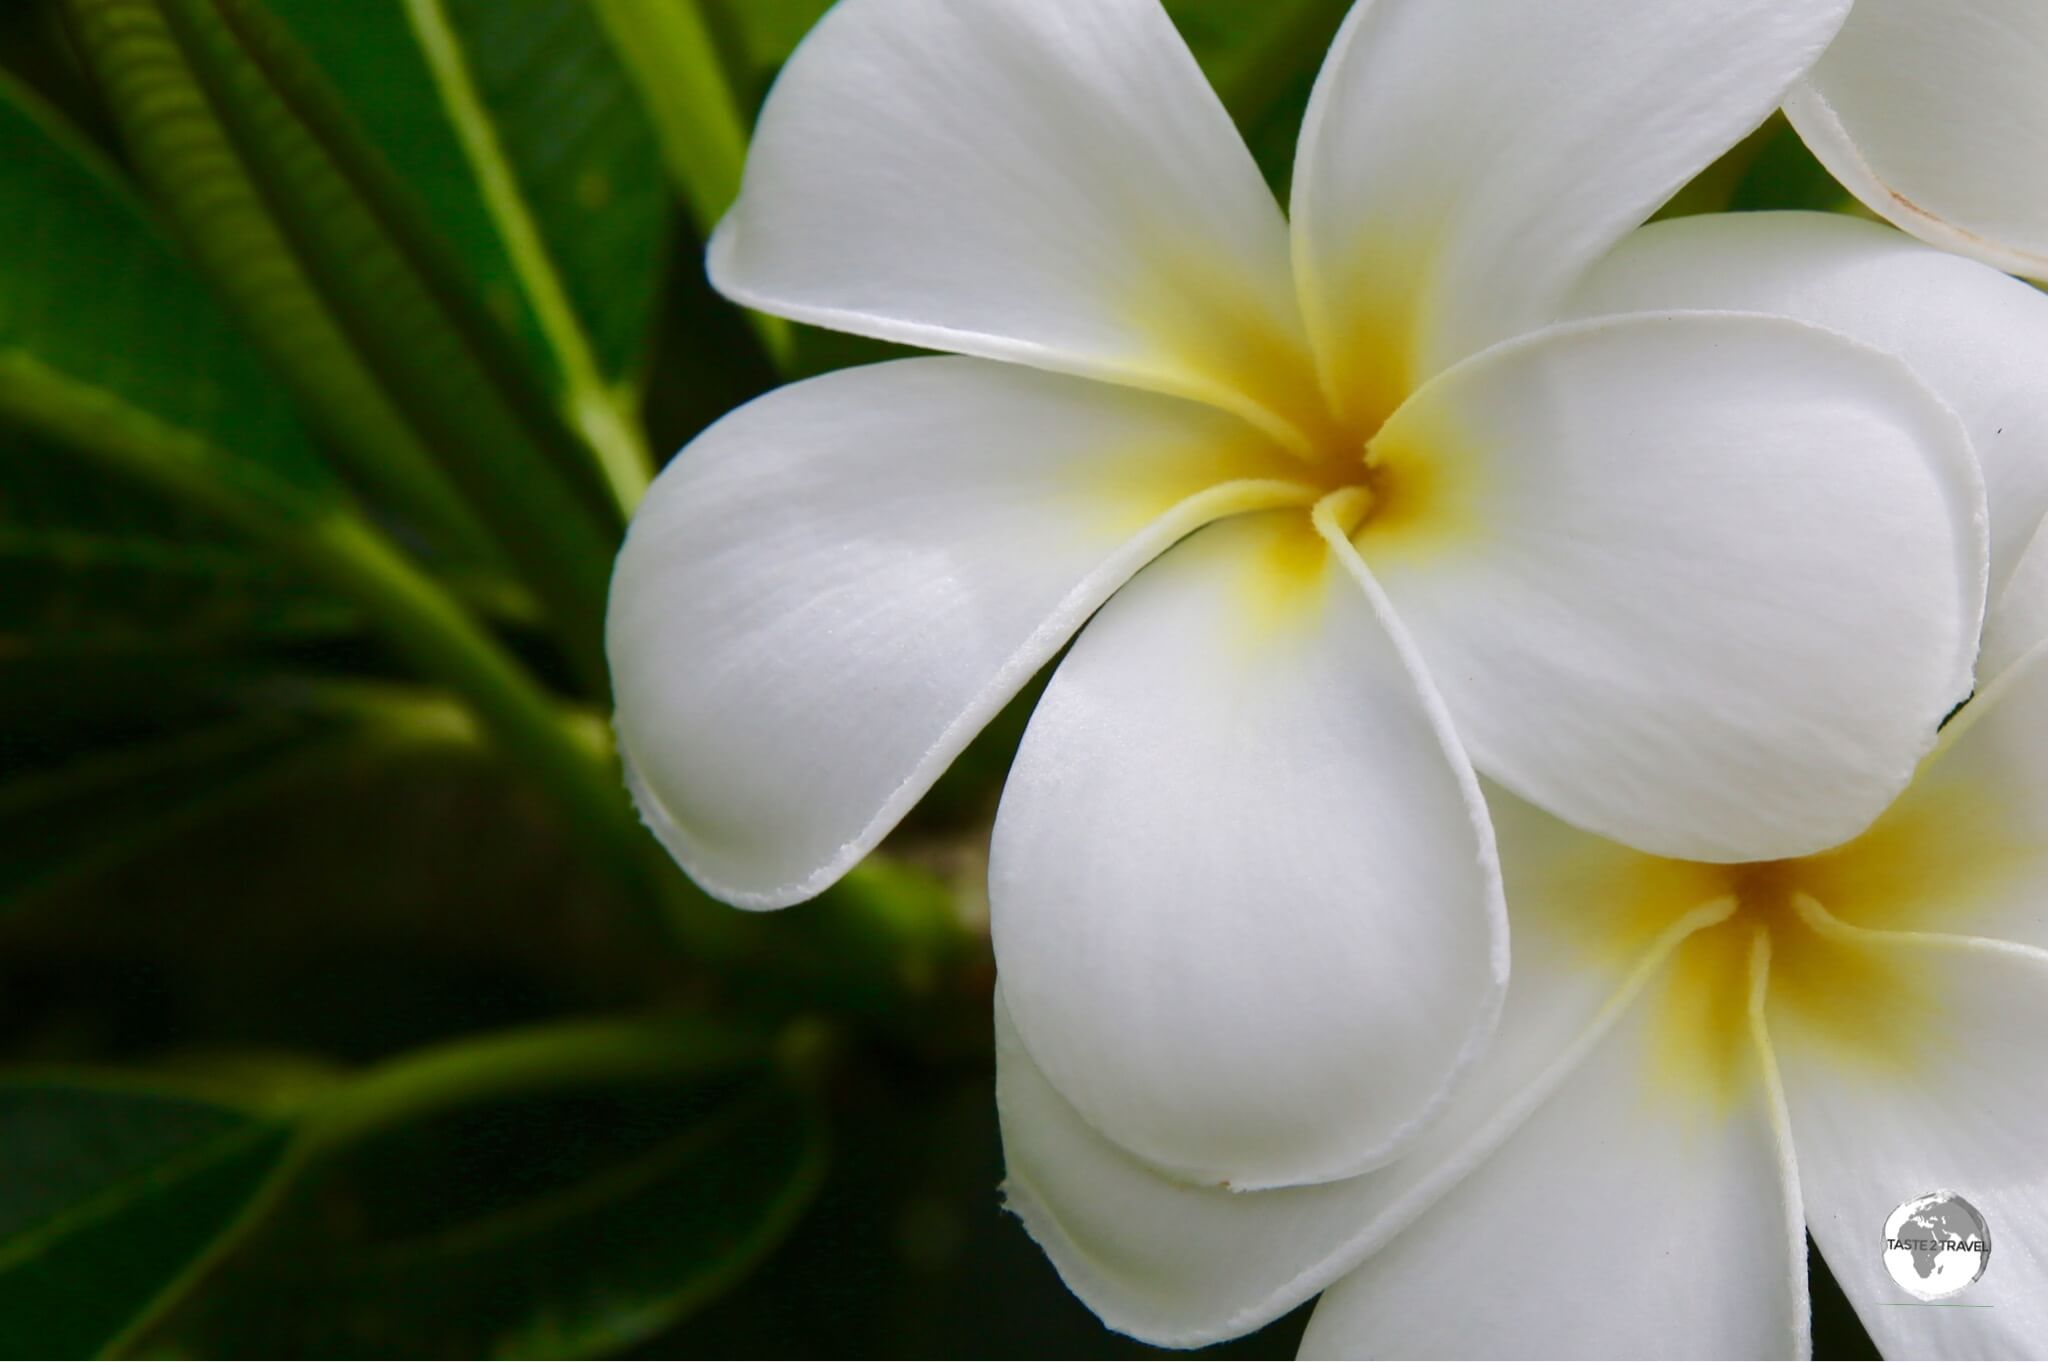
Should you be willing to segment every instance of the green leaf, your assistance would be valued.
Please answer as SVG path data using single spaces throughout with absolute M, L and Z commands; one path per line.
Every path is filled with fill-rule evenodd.
M 146 90 L 150 116 L 128 124 L 138 164 L 192 260 L 251 337 L 263 348 L 276 373 L 330 449 L 362 486 L 434 535 L 442 549 L 479 563 L 495 561 L 490 542 L 402 417 L 393 409 L 325 310 L 294 254 L 279 233 L 240 159 L 207 109 L 202 93 L 189 83 L 152 81 L 150 63 L 131 61 L 106 70 L 109 77 L 127 82 L 113 100 L 121 107 Z M 147 30 L 133 30 L 126 39 L 146 44 Z
M 662 138 L 662 148 L 675 181 L 689 201 L 701 235 L 707 237 L 737 195 L 748 139 L 748 121 L 740 108 L 712 34 L 693 0 L 595 0 L 595 7 L 610 30 L 618 50 L 634 72 Z
M 758 83 L 783 64 L 799 42 L 822 17 L 835 0 L 708 0 L 708 16 L 738 38 L 735 44 L 751 67 L 753 81 Z
M 593 0 L 595 10 L 636 83 L 659 137 L 660 148 L 670 174 L 690 206 L 700 237 L 707 239 L 738 193 L 752 123 L 698 0 Z M 784 320 L 750 312 L 747 316 L 769 357 L 786 370 L 796 362 L 794 332 Z
M 270 1224 L 225 1260 L 217 1276 L 141 1341 L 145 1349 L 193 1355 L 585 1356 L 619 1351 L 653 1335 L 723 1291 L 781 1239 L 808 1201 L 823 1170 L 820 1125 L 809 1104 L 769 1069 L 721 1062 L 687 1076 L 602 1074 L 561 1073 L 552 1083 L 478 1097 L 379 1125 L 312 1173 L 280 1205 Z
M 1254 6 L 1234 0 L 1167 0 L 1167 7 L 1239 127 L 1268 181 L 1283 195 L 1290 182 L 1300 123 L 1327 51 L 1351 5 L 1351 0 L 1270 0 Z
M 430 695 L 419 699 L 381 689 L 361 690 L 272 680 L 273 704 L 258 703 L 262 692 L 244 693 L 241 711 L 209 723 L 71 748 L 55 758 L 10 761 L 0 782 L 0 912 L 18 911 L 35 897 L 114 866 L 314 775 L 428 746 L 473 748 L 478 734 L 467 717 L 454 703 Z
M 476 300 L 459 264 L 418 214 L 416 204 L 362 135 L 316 66 L 267 12 L 244 0 L 69 0 L 80 47 L 107 91 L 139 156 L 161 155 L 157 176 L 203 175 L 211 143 L 203 139 L 154 141 L 149 134 L 156 109 L 166 102 L 219 123 L 323 301 L 379 383 L 420 431 L 544 602 L 582 677 L 594 687 L 602 682 L 601 621 L 619 517 L 585 449 L 530 377 L 514 342 Z
M 543 782 L 606 872 L 647 889 L 655 858 L 625 799 L 611 754 L 585 744 L 529 670 L 385 537 L 362 521 L 302 442 L 303 463 L 254 456 L 266 448 L 240 429 L 214 435 L 206 419 L 222 408 L 212 374 L 142 371 L 127 356 L 156 350 L 128 276 L 151 258 L 136 247 L 133 206 L 24 112 L 26 101 L 0 107 L 0 152 L 18 151 L 28 174 L 0 174 L 15 199 L 0 198 L 0 245 L 24 248 L 0 261 L 0 421 L 11 421 L 226 520 L 311 579 L 348 598 L 411 664 L 463 694 L 490 729 Z M 544 601 L 571 668 L 593 694 L 608 690 L 601 639 L 610 572 L 621 525 L 596 473 L 545 398 L 526 382 L 505 333 L 478 309 L 433 236 L 413 223 L 403 191 L 356 134 L 317 72 L 264 12 L 233 0 L 69 0 L 80 48 L 130 125 L 146 125 L 159 98 L 191 109 L 190 86 L 199 82 L 352 341 L 456 470 Z M 172 300 L 197 298 L 189 335 L 162 335 L 168 353 L 202 353 L 209 316 L 229 343 L 240 341 L 187 278 L 167 269 Z M 97 320 L 90 337 L 69 334 L 59 313 L 68 288 L 85 300 L 71 312 Z M 549 431 L 571 451 L 558 463 L 545 450 Z M 45 181 L 55 207 L 19 192 Z M 152 318 L 163 333 L 188 319 Z M 94 309 L 102 295 L 128 306 Z M 581 468 L 587 493 L 567 479 Z M 161 398 L 167 415 L 139 404 Z
M 784 1234 L 823 1172 L 816 1113 L 752 1035 L 684 1018 L 565 1023 L 450 1043 L 338 1080 L 317 1064 L 213 1066 L 206 1087 L 180 1093 L 87 1076 L 33 1076 L 0 1083 L 0 1136 L 9 1152 L 10 1176 L 0 1184 L 0 1349 L 17 1356 L 262 1350 L 275 1337 L 291 1356 L 368 1352 L 505 1355 L 616 1350 L 663 1327 L 729 1285 Z M 238 1105 L 212 1098 L 239 1075 L 267 1095 Z
M 1735 211 L 1800 209 L 1816 211 L 1863 211 L 1854 199 L 1815 158 L 1784 116 L 1776 113 L 1744 146 L 1754 146 L 1739 181 L 1733 187 L 1726 206 Z
M 251 788 L 262 789 L 290 766 L 310 740 L 307 723 L 282 716 L 263 716 L 78 758 L 51 770 L 35 770 L 0 781 L 0 908 L 17 910 L 31 891 L 48 888 L 62 879 L 116 863 L 137 848 L 174 835 Z
M 609 760 L 568 734 L 552 698 L 442 588 L 354 515 L 344 492 L 323 467 L 232 324 L 150 230 L 134 204 L 85 152 L 12 90 L 0 103 L 0 424 L 25 427 L 112 472 L 222 519 L 303 577 L 352 602 L 411 663 L 468 697 L 499 739 L 523 757 L 617 874 L 639 880 L 647 841 L 634 824 Z M 519 458 L 524 438 L 491 420 L 495 381 L 438 308 L 436 297 L 357 199 L 338 205 L 295 200 L 308 232 L 347 257 L 351 227 L 372 233 L 365 249 L 397 272 L 380 289 L 373 279 L 350 304 L 391 347 L 383 358 L 413 373 L 407 315 L 421 322 L 434 344 L 420 361 L 421 394 L 447 381 L 455 385 L 438 419 L 465 443 L 474 477 L 504 495 L 496 508 L 532 533 L 523 543 L 535 566 L 564 566 L 569 579 L 542 572 L 556 620 L 591 686 L 603 685 L 602 619 L 616 532 L 578 514 L 578 498 L 547 471 Z M 75 0 L 72 12 L 104 78 L 145 119 L 151 99 L 186 77 L 157 10 L 139 0 Z M 300 126 L 283 113 L 280 136 L 310 161 L 280 161 L 280 173 L 299 167 L 315 187 L 349 188 Z M 256 76 L 229 54 L 218 54 L 230 75 Z
M 0 74 L 0 421 L 71 432 L 112 419 L 107 413 L 126 408 L 198 437 L 191 466 L 163 472 L 179 481 L 217 484 L 280 506 L 326 508 L 340 493 L 275 384 L 230 320 L 173 252 L 108 169 L 34 98 Z
M 266 498 L 262 479 L 244 479 L 239 487 L 213 474 L 234 463 L 195 437 L 29 362 L 14 374 L 0 362 L 0 411 L 11 406 L 53 437 L 220 514 L 297 568 L 352 601 L 405 659 L 461 694 L 495 737 L 540 779 L 605 872 L 644 890 L 652 860 L 648 842 L 632 817 L 609 752 L 594 748 L 575 721 L 496 640 L 381 536 L 346 511 L 309 515 L 302 501 L 287 497 Z
M 255 1199 L 283 1156 L 289 1127 L 264 1116 L 189 1097 L 58 1079 L 0 1082 L 0 1147 L 7 1150 L 8 1176 L 0 1181 L 0 1353 L 10 1356 L 92 1356 L 110 1347 Z
M 649 473 L 649 460 L 637 423 L 637 388 L 662 279 L 670 212 L 655 136 L 596 18 L 581 0 L 364 0 L 342 8 L 324 0 L 272 0 L 272 8 L 317 59 L 374 143 L 417 193 L 422 205 L 500 311 L 528 343 L 570 418 L 610 468 L 622 495 L 637 496 Z
M 0 653 L 17 654 L 31 649 L 46 653 L 97 655 L 112 651 L 185 651 L 236 642 L 253 636 L 310 637 L 343 633 L 354 624 L 355 613 L 280 575 L 240 544 L 182 540 L 154 529 L 128 534 L 65 525 L 27 526 L 0 523 Z
M 144 486 L 110 477 L 80 456 L 24 434 L 0 434 L 0 655 L 15 663 L 32 656 L 104 659 L 111 654 L 196 654 L 336 635 L 357 627 L 357 611 L 294 575 L 282 573 L 245 538 Z

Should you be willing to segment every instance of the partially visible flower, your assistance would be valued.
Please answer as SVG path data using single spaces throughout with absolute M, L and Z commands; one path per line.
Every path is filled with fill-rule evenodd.
M 1515 934 L 1515 969 L 1497 1046 L 1413 1154 L 1354 1180 L 1236 1195 L 1167 1178 L 1092 1131 L 1042 1078 L 998 1000 L 999 1085 L 1012 1205 L 1076 1291 L 1113 1326 L 1156 1342 L 1191 1346 L 1255 1328 L 1323 1289 L 1303 1345 L 1304 1356 L 1810 1357 L 1806 1235 L 1809 1230 L 1870 1335 L 1890 1357 L 2038 1357 L 2048 1353 L 2048 1055 L 2048 647 L 2044 641 L 1995 678 L 1957 715 L 1905 794 L 1859 838 L 1819 855 L 1743 866 L 1653 858 L 1565 826 L 1501 791 L 1491 791 Z M 1982 1278 L 1949 1308 L 1917 1308 L 1882 1267 L 1888 1214 L 1899 1204 L 1937 1190 L 1958 1192 L 1985 1214 L 1992 1252 Z
M 2015 274 L 2048 280 L 2048 70 L 2048 6 L 2037 0 L 1859 0 L 1839 37 L 1786 101 L 1785 112 L 1811 150 L 1837 179 L 1873 211 L 1930 243 L 1975 257 Z
M 1996 621 L 2029 544 L 2048 508 L 2048 296 L 1992 267 L 1928 247 L 1887 227 L 1836 214 L 1777 212 L 1701 215 L 1652 224 L 1634 233 L 1590 271 L 1576 290 L 1568 310 L 1583 316 L 1683 309 L 1740 309 L 1772 313 L 1818 324 L 1900 357 L 1958 414 L 1968 431 L 1985 483 L 1989 522 L 1989 592 L 1994 618 L 1985 631 L 1984 648 L 2009 659 L 2016 645 L 2048 636 L 2048 630 L 2009 632 Z M 2018 593 L 2013 606 L 2048 600 L 2048 593 Z
M 1941 715 L 1968 693 L 1985 573 L 1982 491 L 1963 430 L 1897 358 L 1780 316 L 1674 313 L 1559 321 L 1583 269 L 1774 106 L 1840 25 L 1847 0 L 1730 0 L 1664 7 L 1631 0 L 1372 0 L 1353 10 L 1322 73 L 1301 134 L 1291 228 L 1156 0 L 845 0 L 796 52 L 762 116 L 741 199 L 711 247 L 714 281 L 737 301 L 796 319 L 975 357 L 910 360 L 794 385 L 732 416 L 682 453 L 641 509 L 620 562 L 609 624 L 622 744 L 645 818 L 700 884 L 742 906 L 777 907 L 814 895 L 876 845 L 995 711 L 1080 631 L 1034 716 L 1004 797 L 992 854 L 993 933 L 1009 1006 L 1038 1066 L 1098 1130 L 1185 1177 L 1257 1187 L 1343 1176 L 1391 1158 L 1429 1117 L 1490 1034 L 1506 970 L 1494 842 L 1470 765 L 1572 822 L 1667 855 L 1719 860 L 1798 855 L 1851 836 L 1902 788 Z

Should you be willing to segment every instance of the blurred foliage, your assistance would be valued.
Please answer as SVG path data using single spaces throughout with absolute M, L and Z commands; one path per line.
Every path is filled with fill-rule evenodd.
M 766 920 L 714 906 L 677 874 L 632 817 L 610 749 L 599 630 L 611 555 L 657 460 L 724 412 L 778 383 L 895 351 L 742 313 L 708 291 L 701 242 L 737 188 L 749 126 L 777 71 L 827 0 L 35 0 L 0 6 L 0 767 L 0 1331 L 8 1355 L 958 1354 L 1145 1355 L 1097 1326 L 997 1204 L 983 872 L 995 797 L 1033 695 L 1009 707 L 871 861 L 816 903 Z M 1168 0 L 1272 184 L 1284 195 L 1295 132 L 1342 0 Z M 1840 194 L 1776 121 L 1700 178 L 1668 211 L 1839 205 Z M 1821 1353 L 1868 1348 L 1822 1276 Z M 1299 1313 L 1224 1353 L 1291 1352 Z

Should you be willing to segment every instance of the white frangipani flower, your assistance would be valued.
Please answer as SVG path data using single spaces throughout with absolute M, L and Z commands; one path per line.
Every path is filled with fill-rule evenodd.
M 1354 1180 L 1237 1195 L 1168 1178 L 1096 1134 L 1043 1079 L 998 999 L 999 1089 L 1009 1167 L 1008 1200 L 1075 1290 L 1113 1326 L 1156 1342 L 1192 1346 L 1256 1328 L 1322 1289 L 1303 1356 L 1809 1357 L 1806 1230 L 1887 1357 L 2038 1357 L 2048 1350 L 2048 1066 L 2040 1051 L 2048 1001 L 2048 644 L 2029 652 L 1960 711 L 1908 791 L 1859 839 L 1820 855 L 1746 866 L 1654 859 L 1566 826 L 1498 790 L 1491 791 L 1515 932 L 1515 970 L 1497 1045 L 1413 1154 Z M 1960 1191 L 1988 1220 L 1993 1259 L 1957 1308 L 1917 1308 L 1881 1266 L 1888 1212 L 1934 1190 Z
M 1431 1116 L 1489 1035 L 1505 981 L 1505 934 L 1492 834 L 1470 765 L 1571 822 L 1664 854 L 1716 861 L 1804 854 L 1853 834 L 1902 788 L 1942 714 L 1968 693 L 1986 569 L 1981 485 L 1957 420 L 1897 359 L 1811 323 L 1765 314 L 1681 312 L 1561 321 L 1583 269 L 1773 107 L 1838 28 L 1847 0 L 1731 0 L 1663 7 L 1622 0 L 1370 0 L 1351 13 L 1320 78 L 1301 137 L 1290 226 L 1156 0 L 844 0 L 794 55 L 762 115 L 741 199 L 711 247 L 714 282 L 738 301 L 784 316 L 972 357 L 907 360 L 791 386 L 731 416 L 678 456 L 639 512 L 618 567 L 609 626 L 622 746 L 644 817 L 699 883 L 741 906 L 778 907 L 817 893 L 877 844 L 996 710 L 1078 633 L 1034 717 L 1006 791 L 992 854 L 993 931 L 1010 1011 L 1039 1068 L 1096 1129 L 1181 1176 L 1254 1188 L 1343 1176 L 1385 1161 Z
M 2011 507 L 2039 501 L 2048 445 L 2048 298 L 1986 266 L 1927 248 L 1879 226 L 1817 214 L 1693 218 L 1643 228 L 1593 271 L 1572 302 L 1575 310 L 1728 304 L 1799 315 L 1899 350 L 1955 404 L 1987 456 L 1999 605 L 1986 624 L 1981 692 L 1947 726 L 1910 787 L 1869 829 L 1836 850 L 1744 866 L 1658 859 L 1568 827 L 1499 789 L 1490 790 L 1514 933 L 1514 974 L 1495 1046 L 1406 1156 L 1356 1179 L 1237 1195 L 1166 1174 L 1093 1129 L 1047 1081 L 998 1001 L 999 1086 L 1012 1206 L 1076 1292 L 1113 1327 L 1158 1343 L 1192 1347 L 1257 1328 L 1328 1287 L 1303 1348 L 1308 1355 L 1806 1356 L 1805 1230 L 1809 1227 L 1869 1331 L 1889 1356 L 2039 1356 L 2048 1350 L 2048 1145 L 2048 1071 L 2035 1042 L 2048 1013 L 2048 524 L 2029 537 Z M 1880 1266 L 1885 1216 L 1896 1204 L 1937 1189 L 1956 1189 L 1987 1214 L 1996 1262 L 1959 1308 L 1915 1308 Z
M 1873 211 L 1932 244 L 1969 255 L 2016 274 L 2048 280 L 2048 87 L 2048 6 L 2037 0 L 1856 0 L 1854 12 L 1833 45 L 1789 96 L 1784 110 L 1810 149 L 1838 180 Z

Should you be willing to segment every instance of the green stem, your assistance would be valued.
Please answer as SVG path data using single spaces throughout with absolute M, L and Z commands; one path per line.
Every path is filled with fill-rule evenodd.
M 756 1040 L 681 1019 L 610 1019 L 562 1024 L 450 1043 L 403 1056 L 352 1079 L 321 1089 L 277 1112 L 276 1119 L 297 1121 L 299 1129 L 261 1187 L 209 1247 L 174 1278 L 102 1353 L 113 1358 L 130 1354 L 183 1302 L 191 1297 L 273 1212 L 310 1165 L 321 1157 L 379 1133 L 469 1105 L 541 1091 L 633 1080 L 665 1080 L 730 1073 L 764 1057 L 767 1048 Z M 807 1049 L 782 1062 L 800 1078 Z
M 750 133 L 697 0 L 594 0 L 595 8 L 620 57 L 639 90 L 657 133 L 670 175 L 683 194 L 700 234 L 706 241 L 739 192 Z M 745 314 L 776 368 L 788 373 L 795 361 L 795 332 L 786 320 L 750 311 Z
M 173 497 L 209 509 L 259 542 L 269 545 L 357 606 L 410 663 L 463 697 L 499 746 L 524 763 L 554 796 L 602 866 L 624 877 L 641 902 L 650 900 L 649 839 L 638 826 L 609 753 L 595 748 L 584 731 L 503 647 L 430 578 L 343 503 L 317 500 L 223 454 L 200 435 L 164 424 L 105 391 L 89 388 L 27 357 L 0 350 L 0 416 L 12 416 L 123 474 L 139 478 Z
M 606 384 L 589 338 L 483 100 L 461 40 L 441 0 L 406 0 L 406 13 L 489 212 L 562 375 L 568 420 L 584 436 L 621 512 L 629 517 L 652 479 L 653 465 L 644 437 L 630 418 L 621 394 Z
M 760 1041 L 684 1020 L 608 1019 L 557 1025 L 452 1043 L 404 1056 L 320 1095 L 304 1114 L 302 1158 L 451 1110 L 533 1092 L 573 1086 L 710 1076 L 733 1072 L 765 1055 Z
M 601 629 L 611 569 L 624 519 L 582 439 L 566 425 L 556 399 L 532 385 L 524 357 L 477 297 L 465 270 L 424 220 L 414 199 L 360 132 L 325 76 L 269 10 L 249 0 L 117 0 L 159 14 L 336 321 L 394 404 L 414 419 L 480 517 L 498 529 L 507 552 L 543 601 L 579 680 L 594 695 L 607 690 Z
M 433 687 L 405 683 L 338 678 L 325 675 L 286 675 L 254 679 L 236 691 L 249 699 L 348 720 L 364 736 L 392 748 L 435 747 L 477 750 L 486 742 L 472 708 L 459 699 Z
M 608 865 L 626 874 L 640 887 L 644 837 L 614 770 L 567 722 L 549 695 L 433 581 L 358 518 L 339 513 L 322 519 L 287 543 L 308 567 L 361 605 L 411 663 L 465 697 L 499 744 L 518 758 L 553 792 L 574 824 Z
M 470 561 L 496 567 L 504 562 L 497 546 L 375 383 L 327 314 L 303 269 L 268 214 L 248 172 L 159 23 L 145 12 L 117 12 L 105 6 L 76 0 L 64 10 L 76 45 L 101 83 L 137 167 L 194 263 L 276 367 L 276 372 L 333 452 L 358 478 Z
M 653 459 L 644 433 L 629 415 L 629 401 L 619 391 L 600 385 L 573 389 L 569 400 L 568 418 L 589 445 L 608 486 L 623 514 L 630 517 L 650 486 L 654 471 Z

